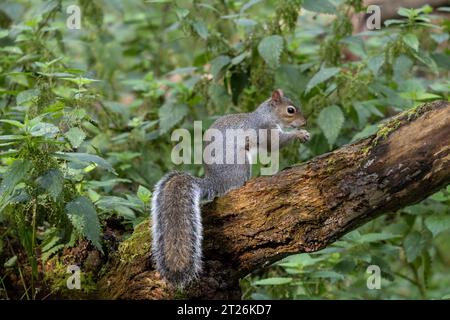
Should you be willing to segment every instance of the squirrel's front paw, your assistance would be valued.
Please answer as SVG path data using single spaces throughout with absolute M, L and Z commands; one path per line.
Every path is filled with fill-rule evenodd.
M 297 135 L 297 138 L 303 143 L 304 143 L 310 140 L 311 137 L 309 132 L 308 131 L 301 129 L 303 130 L 299 130 L 296 135 Z

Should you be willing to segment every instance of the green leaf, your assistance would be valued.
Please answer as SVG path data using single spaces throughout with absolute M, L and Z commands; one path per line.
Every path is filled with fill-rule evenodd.
M 355 269 L 356 265 L 355 261 L 351 258 L 344 258 L 335 265 L 334 265 L 333 269 L 338 272 L 341 273 L 347 273 L 347 274 L 351 272 Z
M 374 76 L 377 76 L 380 69 L 383 65 L 385 61 L 385 57 L 384 54 L 382 55 L 380 55 L 370 58 L 368 62 L 367 66 L 372 72 Z
M 402 98 L 420 101 L 433 100 L 439 99 L 442 97 L 440 96 L 435 94 L 424 92 L 418 91 L 420 92 L 408 92 L 400 93 L 400 95 Z
M 434 33 L 430 35 L 431 38 L 439 44 L 445 43 L 444 42 L 449 40 L 450 37 L 448 33 L 436 34 L 438 33 Z
M 339 135 L 340 131 L 345 120 L 344 114 L 338 106 L 334 105 L 325 108 L 321 110 L 317 119 L 317 123 L 322 130 L 324 134 L 327 139 L 330 146 L 333 146 L 336 140 Z
M 15 254 L 14 256 L 10 258 L 4 263 L 4 267 L 6 268 L 10 268 L 16 265 L 17 261 L 17 257 Z
M 285 267 L 305 267 L 310 266 L 316 264 L 324 259 L 324 257 L 314 258 L 312 258 L 309 254 L 303 253 L 301 254 L 292 255 L 288 257 L 277 263 L 277 265 L 279 265 Z
M 22 135 L 1 135 L 0 137 L 0 141 L 7 141 L 22 140 L 26 137 Z
M 63 135 L 69 140 L 69 141 L 72 146 L 72 147 L 76 148 L 80 146 L 80 145 L 84 140 L 86 138 L 86 134 L 81 129 L 77 127 L 74 127 L 72 128 Z
M 44 234 L 43 233 L 44 239 L 41 244 L 41 250 L 44 252 L 48 251 L 60 242 L 61 238 L 58 234 L 58 230 L 55 228 L 50 228 L 52 229 L 48 229 Z
M 203 39 L 206 40 L 208 37 L 208 31 L 207 27 L 203 21 L 201 21 L 197 20 L 192 23 L 192 25 L 197 34 Z
M 286 284 L 291 283 L 293 279 L 288 277 L 289 278 L 279 277 L 271 277 L 273 278 L 269 278 L 255 281 L 254 283 L 253 281 L 253 285 L 282 285 Z
M 19 128 L 24 128 L 25 126 L 24 124 L 18 121 L 14 120 L 4 119 L 0 119 L 0 122 L 7 123 L 11 125 L 15 126 Z
M 231 98 L 228 94 L 226 90 L 223 86 L 219 84 L 214 83 L 208 87 L 208 95 L 212 100 L 215 105 L 220 108 L 223 108 L 227 106 L 231 103 Z
M 319 84 L 324 82 L 334 76 L 340 72 L 340 68 L 332 67 L 334 68 L 323 68 L 318 71 L 310 80 L 307 85 L 305 91 L 307 93 L 313 88 Z
M 47 138 L 54 138 L 59 132 L 59 128 L 54 125 L 50 123 L 41 122 L 31 127 L 30 132 L 31 135 L 35 137 L 39 137 L 43 136 Z
M 237 25 L 239 26 L 251 28 L 249 27 L 253 27 L 258 24 L 257 23 L 255 20 L 244 18 L 239 18 L 234 20 Z
M 22 105 L 27 102 L 39 96 L 40 92 L 40 90 L 38 89 L 32 89 L 28 90 L 22 91 L 17 95 L 16 100 L 17 105 Z
M 428 67 L 433 73 L 438 74 L 438 68 L 435 61 L 431 58 L 428 52 L 420 51 L 418 52 L 413 52 L 414 57 Z
M 160 134 L 165 134 L 185 117 L 188 113 L 188 109 L 186 105 L 182 104 L 175 104 L 168 102 L 161 107 L 158 111 L 159 118 L 160 122 L 159 124 L 160 130 Z
M 115 212 L 121 216 L 128 220 L 132 220 L 136 219 L 136 216 L 133 210 L 126 206 L 115 206 L 114 209 Z
M 395 25 L 397 24 L 399 25 L 406 24 L 406 20 L 396 19 L 387 19 L 389 20 L 385 20 L 384 23 L 385 26 L 388 27 L 391 25 Z
M 113 196 L 103 196 L 96 202 L 96 206 L 100 209 L 109 212 L 113 211 L 120 215 L 128 220 L 133 220 L 137 217 L 132 209 L 137 210 L 142 209 L 142 205 L 140 201 L 136 198 L 133 198 L 137 200 L 135 201 L 130 200 L 131 198 L 126 199 L 124 198 Z
M 240 13 L 242 13 L 249 9 L 251 7 L 262 1 L 263 0 L 250 0 L 242 6 L 240 10 Z
M 8 30 L 0 30 L 0 39 L 4 38 L 8 36 L 9 32 Z
M 311 278 L 324 278 L 333 279 L 342 280 L 345 278 L 344 275 L 341 274 L 334 271 L 317 271 L 310 274 Z
M 43 16 L 56 9 L 57 9 L 58 5 L 59 5 L 59 1 L 55 0 L 51 0 L 53 1 L 46 1 L 39 6 L 38 9 L 38 13 Z
M 196 3 L 196 6 L 210 10 L 216 13 L 220 14 L 220 11 L 218 10 L 213 6 L 209 4 L 205 3 Z M 171 1 L 173 0 L 169 0 Z
M 368 108 L 366 104 L 359 102 L 354 102 L 353 105 L 353 107 L 357 113 L 358 116 L 358 120 L 359 124 L 361 127 L 366 125 L 367 123 L 368 118 L 371 116 L 371 112 L 369 108 Z
M 92 83 L 93 82 L 97 82 L 101 80 L 87 78 L 81 77 L 71 78 L 65 77 L 60 79 L 65 80 L 77 84 L 75 85 L 81 86 Z
M 414 261 L 421 253 L 424 247 L 424 242 L 422 241 L 422 237 L 420 233 L 417 231 L 412 231 L 406 236 L 404 240 L 403 245 L 408 263 L 410 263 Z
M 435 200 L 436 201 L 445 202 L 449 200 L 450 200 L 450 198 L 445 194 L 441 191 L 430 196 L 429 199 Z
M 179 20 L 182 20 L 189 15 L 190 11 L 187 9 L 179 7 L 178 6 L 175 10 L 175 12 Z
M 293 101 L 299 101 L 300 97 L 302 93 L 305 89 L 308 81 L 308 77 L 301 71 L 301 67 L 297 65 L 287 64 L 282 64 L 277 70 L 275 74 L 275 87 L 282 88 L 285 92 L 286 96 L 290 97 Z
M 401 7 L 398 10 L 397 14 L 404 17 L 408 17 L 412 16 L 413 12 L 412 9 L 409 9 Z
M 136 203 L 132 202 L 127 199 L 115 196 L 104 196 L 99 200 L 98 200 L 96 204 L 98 208 L 102 209 L 103 210 L 114 210 L 117 206 L 130 207 L 136 209 L 140 208 L 140 203 Z
M 398 235 L 386 233 L 369 233 L 367 234 L 363 234 L 358 241 L 360 243 L 368 243 L 382 241 L 397 238 L 401 237 Z
M 231 60 L 231 64 L 233 65 L 237 65 L 241 63 L 249 54 L 246 52 L 243 53 L 235 57 Z
M 94 155 L 86 153 L 76 153 L 56 152 L 55 155 L 56 157 L 77 163 L 91 164 L 93 163 L 106 170 L 112 173 L 116 174 L 115 170 L 114 169 L 109 162 L 108 162 L 104 159 L 96 155 Z
M 304 0 L 303 4 L 303 8 L 309 11 L 321 13 L 334 14 L 336 14 L 337 11 L 335 6 L 328 0 Z
M 229 56 L 223 55 L 217 57 L 211 61 L 211 75 L 212 73 L 214 79 L 218 79 L 221 75 L 224 68 L 229 64 L 231 60 Z
M 428 4 L 426 4 L 421 7 L 416 9 L 417 13 L 431 14 L 433 11 L 433 7 L 432 7 Z
M 3 46 L 0 50 L 7 53 L 19 55 L 23 55 L 23 52 L 21 48 L 14 46 Z M 24 74 L 20 72 L 11 72 L 13 73 L 9 73 L 9 75 L 16 79 L 15 80 L 21 82 L 22 84 L 22 80 L 17 79 L 18 78 L 26 77 L 25 74 Z M 25 84 L 24 82 L 23 84 Z
M 42 252 L 41 256 L 41 260 L 45 263 L 51 256 L 55 254 L 59 251 L 63 249 L 64 249 L 65 245 L 63 244 L 60 244 L 56 245 L 47 250 Z
M 251 296 L 252 299 L 255 300 L 270 300 L 272 299 L 269 295 L 261 293 L 252 293 Z
M 195 67 L 179 67 L 181 68 L 177 68 L 167 73 L 167 75 L 182 74 L 189 74 L 197 70 L 199 68 Z
M 89 240 L 90 240 L 95 247 L 102 252 L 103 252 L 100 242 L 100 226 L 97 214 L 95 209 L 92 203 L 88 198 L 83 196 L 80 196 L 75 199 L 66 205 L 66 212 L 72 224 L 76 230 Z
M 90 190 L 89 188 L 87 192 L 89 197 L 91 201 L 95 203 L 96 202 L 102 197 L 95 191 L 91 189 Z
M 43 188 L 48 191 L 48 192 L 53 198 L 56 201 L 63 189 L 64 182 L 64 178 L 62 173 L 60 170 L 53 168 L 54 169 L 49 169 L 45 174 L 37 179 L 37 183 Z
M 143 186 L 141 184 L 138 188 L 137 193 L 138 198 L 144 203 L 146 204 L 150 201 L 152 193 L 150 193 L 152 192 Z
M 367 126 L 361 131 L 354 135 L 350 142 L 354 142 L 361 139 L 366 138 L 374 134 L 378 131 L 378 126 L 376 125 L 371 125 Z
M 8 204 L 8 200 L 17 184 L 23 180 L 26 176 L 31 167 L 31 162 L 27 160 L 19 159 L 13 162 L 13 164 L 9 166 L 8 170 L 3 174 L 2 179 L 0 186 L 0 213 L 7 204 Z
M 278 35 L 271 35 L 273 36 L 268 36 L 262 39 L 258 46 L 258 51 L 261 56 L 270 67 L 274 69 L 278 68 L 279 64 L 280 57 L 283 50 L 283 38 Z
M 425 224 L 428 229 L 432 232 L 433 236 L 435 236 L 444 231 L 450 229 L 450 215 L 446 214 L 447 215 L 443 215 L 433 214 L 425 219 Z
M 404 43 L 415 51 L 417 52 L 419 49 L 419 41 L 417 37 L 414 34 L 410 33 L 409 33 L 405 35 L 404 34 L 403 39 Z

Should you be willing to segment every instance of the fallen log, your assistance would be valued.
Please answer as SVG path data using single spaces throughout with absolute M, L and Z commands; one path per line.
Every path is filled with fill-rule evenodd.
M 99 297 L 109 299 L 156 299 L 189 298 L 225 299 L 240 298 L 239 279 L 252 271 L 270 264 L 290 254 L 320 250 L 350 231 L 385 212 L 392 211 L 417 202 L 450 183 L 450 103 L 446 101 L 437 101 L 421 105 L 391 118 L 372 136 L 315 158 L 304 164 L 290 167 L 273 176 L 260 177 L 249 181 L 240 189 L 234 190 L 204 206 L 202 210 L 204 229 L 204 271 L 198 282 L 183 291 L 175 290 L 167 285 L 154 269 L 150 255 L 151 237 L 149 220 L 138 226 L 131 237 L 122 243 L 98 283 Z

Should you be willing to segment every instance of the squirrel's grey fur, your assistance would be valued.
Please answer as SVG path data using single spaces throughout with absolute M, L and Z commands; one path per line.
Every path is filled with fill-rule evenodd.
M 166 175 L 156 184 L 152 202 L 152 230 L 153 234 L 152 253 L 156 268 L 163 277 L 177 287 L 183 287 L 197 277 L 202 269 L 202 228 L 200 206 L 200 200 L 211 200 L 216 196 L 222 195 L 231 189 L 242 186 L 251 176 L 251 165 L 247 158 L 244 164 L 204 164 L 205 174 L 204 178 L 197 178 L 187 173 L 173 172 Z M 228 115 L 218 118 L 211 127 L 219 130 L 225 135 L 225 129 L 279 129 L 279 148 L 296 138 L 304 142 L 309 139 L 309 133 L 304 130 L 285 132 L 281 128 L 298 128 L 306 123 L 300 110 L 288 98 L 284 97 L 281 90 L 277 90 L 272 94 L 272 98 L 264 101 L 254 112 Z M 296 109 L 296 115 L 285 114 L 287 105 Z M 249 146 L 233 145 L 235 151 L 240 148 L 249 148 Z M 226 153 L 226 148 L 224 143 L 224 158 Z

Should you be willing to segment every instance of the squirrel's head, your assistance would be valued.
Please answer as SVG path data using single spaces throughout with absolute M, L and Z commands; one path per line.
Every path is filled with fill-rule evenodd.
M 289 98 L 285 97 L 281 89 L 276 89 L 278 90 L 273 91 L 271 98 L 269 102 L 275 113 L 277 117 L 280 121 L 280 126 L 281 125 L 285 128 L 299 128 L 306 125 L 306 120 L 304 116 L 299 107 L 295 105 Z

